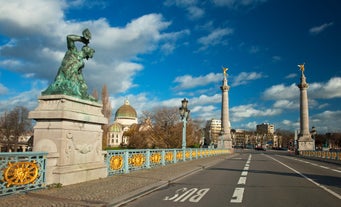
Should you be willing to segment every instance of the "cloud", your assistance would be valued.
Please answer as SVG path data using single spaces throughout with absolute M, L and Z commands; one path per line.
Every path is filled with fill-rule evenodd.
M 205 10 L 199 7 L 198 4 L 198 0 L 166 0 L 164 3 L 165 6 L 177 6 L 177 7 L 185 9 L 189 18 L 189 19 L 194 20 L 199 19 L 205 15 Z
M 0 116 L 2 112 L 3 112 L 11 110 L 13 107 L 18 106 L 25 106 L 27 109 L 32 110 L 37 106 L 37 98 L 40 94 L 41 91 L 35 88 L 28 91 L 26 91 L 10 98 L 4 100 L 0 100 Z
M 262 109 L 258 109 L 254 108 L 257 106 L 254 104 L 248 104 L 246 105 L 242 105 L 234 107 L 233 106 L 230 110 L 231 114 L 231 120 L 234 121 L 238 121 L 252 117 L 256 117 L 271 116 L 277 115 L 281 113 L 283 111 L 280 109 L 268 109 L 270 108 Z
M 245 85 L 249 83 L 250 81 L 259 79 L 264 77 L 265 76 L 261 73 L 253 72 L 246 73 L 248 72 L 241 72 L 238 76 L 233 78 L 232 85 L 232 86 Z
M 4 86 L 4 85 L 0 83 L 0 95 L 6 94 L 8 92 L 8 88 Z
M 286 77 L 285 75 L 285 79 L 289 79 L 296 78 L 297 77 L 297 73 L 291 73 L 292 74 L 288 74 Z
M 330 111 L 328 110 L 321 113 L 317 114 L 316 114 L 310 117 L 311 120 L 310 123 L 311 126 L 315 126 L 318 133 L 333 132 L 341 132 L 340 126 L 339 124 L 341 121 L 341 112 L 340 110 L 334 111 Z
M 249 53 L 254 54 L 258 53 L 259 51 L 260 53 L 260 48 L 257 46 L 253 46 L 249 49 Z
M 299 96 L 299 90 L 295 83 L 290 85 L 291 86 L 286 86 L 283 84 L 279 84 L 277 85 L 272 86 L 268 89 L 266 89 L 263 93 L 263 98 L 266 100 L 275 100 L 288 99 L 292 100 L 293 99 L 297 99 Z
M 64 14 L 64 10 L 73 7 L 75 2 L 59 1 L 49 1 L 41 0 L 31 1 L 19 0 L 2 2 L 0 9 L 0 33 L 5 36 L 8 37 L 9 41 L 0 46 L 1 61 L 0 66 L 8 70 L 30 75 L 26 77 L 45 79 L 52 82 L 57 72 L 62 59 L 66 50 L 66 34 L 81 34 L 83 29 L 89 28 L 92 33 L 92 39 L 90 44 L 96 51 L 93 59 L 86 61 L 83 73 L 90 91 L 94 89 L 100 90 L 104 83 L 106 83 L 109 91 L 113 94 L 126 91 L 127 89 L 137 86 L 133 84 L 134 76 L 143 69 L 139 55 L 147 54 L 158 49 L 168 55 L 176 49 L 176 44 L 177 40 L 189 34 L 189 30 L 178 31 L 174 32 L 164 32 L 172 23 L 164 20 L 162 14 L 147 14 L 132 20 L 122 27 L 112 27 L 105 18 L 88 21 L 65 20 Z M 77 6 L 81 6 L 80 3 L 84 4 L 87 2 L 79 1 Z
M 262 3 L 266 2 L 268 0 L 212 0 L 213 3 L 218 6 L 222 6 L 227 7 L 231 9 L 238 9 L 242 7 L 254 7 L 259 4 Z
M 216 82 L 221 79 L 221 74 L 217 73 L 210 73 L 204 76 L 194 77 L 193 77 L 189 75 L 179 76 L 181 77 L 176 77 L 174 81 L 172 82 L 179 83 L 179 85 L 174 89 L 186 89 L 195 88 L 195 87 L 208 85 L 208 84 Z
M 309 98 L 329 99 L 336 98 L 340 98 L 341 96 L 341 77 L 333 77 L 335 78 L 331 78 L 328 82 L 324 83 L 311 83 L 308 89 Z
M 282 60 L 282 57 L 278 56 L 273 56 L 272 59 L 273 62 L 277 62 Z
M 324 31 L 328 28 L 334 25 L 334 23 L 332 22 L 328 22 L 330 23 L 325 23 L 321 25 L 313 27 L 309 29 L 309 33 L 313 35 L 316 35 Z
M 208 47 L 213 46 L 220 44 L 225 45 L 228 43 L 226 42 L 228 41 L 224 40 L 224 37 L 233 33 L 233 29 L 229 28 L 221 29 L 220 27 L 219 29 L 212 30 L 211 33 L 206 36 L 201 37 L 198 39 L 198 43 L 202 46 L 199 49 L 199 51 L 204 50 L 206 50 Z
M 281 100 L 280 100 L 277 100 L 273 105 L 274 108 L 289 109 L 297 109 L 299 108 L 299 104 L 298 101 Z

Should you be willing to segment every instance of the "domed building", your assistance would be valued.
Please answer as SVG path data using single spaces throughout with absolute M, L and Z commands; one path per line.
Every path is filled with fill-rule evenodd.
M 122 145 L 127 145 L 128 143 L 128 138 L 124 136 L 124 132 L 128 131 L 133 124 L 137 124 L 138 122 L 136 110 L 132 107 L 127 99 L 126 99 L 124 103 L 121 107 L 119 107 L 115 114 L 114 123 L 109 127 L 108 134 L 108 146 L 111 147 L 116 147 Z

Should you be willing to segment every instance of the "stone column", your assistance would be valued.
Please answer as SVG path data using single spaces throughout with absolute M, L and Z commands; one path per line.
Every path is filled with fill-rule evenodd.
M 230 86 L 228 86 L 227 81 L 227 68 L 222 68 L 224 69 L 224 73 L 223 84 L 220 88 L 222 91 L 222 99 L 221 118 L 221 124 L 222 128 L 221 130 L 221 134 L 218 141 L 218 148 L 223 148 L 232 149 L 232 145 L 231 132 L 230 134 L 231 127 L 229 117 L 229 98 L 228 93 Z
M 101 126 L 109 121 L 101 114 L 102 105 L 95 102 L 89 101 L 66 95 L 46 95 L 39 97 L 39 104 L 37 108 L 29 113 L 29 118 L 36 120 L 36 124 L 34 127 L 34 138 L 33 151 L 39 151 L 48 152 L 46 171 L 46 184 L 59 183 L 66 185 L 102 178 L 107 176 L 106 166 L 104 160 L 104 155 L 102 151 L 102 131 Z
M 304 65 L 299 65 L 300 68 L 302 72 L 301 75 L 300 83 L 297 85 L 300 90 L 300 132 L 298 135 L 298 150 L 301 151 L 310 150 L 314 150 L 315 146 L 314 141 L 311 137 L 309 130 L 309 122 L 308 103 L 308 99 L 307 90 L 309 85 L 306 81 L 306 78 L 304 74 Z

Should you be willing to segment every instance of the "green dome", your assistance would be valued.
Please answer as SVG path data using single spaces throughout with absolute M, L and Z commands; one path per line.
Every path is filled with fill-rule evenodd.
M 117 123 L 112 124 L 109 128 L 109 132 L 121 132 L 122 131 L 122 127 L 121 124 Z
M 125 105 L 123 105 L 116 111 L 115 115 L 115 119 L 120 118 L 124 118 L 133 119 L 137 118 L 137 114 L 135 109 L 131 106 L 130 105 L 128 100 L 126 100 L 124 104 Z

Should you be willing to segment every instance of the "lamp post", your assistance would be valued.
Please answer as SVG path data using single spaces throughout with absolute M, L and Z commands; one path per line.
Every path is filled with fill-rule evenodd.
M 183 123 L 182 140 L 182 148 L 184 152 L 183 153 L 184 155 L 186 148 L 186 126 L 190 111 L 187 107 L 188 103 L 188 101 L 185 97 L 181 102 L 182 102 L 182 106 L 179 109 L 180 116 Z M 184 156 L 185 158 L 185 155 Z

